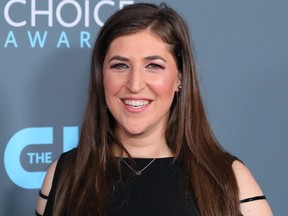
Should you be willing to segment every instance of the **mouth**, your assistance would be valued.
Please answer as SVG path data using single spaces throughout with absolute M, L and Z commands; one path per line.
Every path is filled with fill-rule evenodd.
M 134 109 L 139 109 L 148 105 L 151 101 L 147 100 L 131 100 L 125 99 L 123 100 L 122 100 L 124 104 Z

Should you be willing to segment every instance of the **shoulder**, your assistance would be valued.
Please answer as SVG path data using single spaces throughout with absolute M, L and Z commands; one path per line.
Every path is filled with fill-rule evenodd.
M 60 157 L 54 161 L 53 162 L 48 168 L 43 182 L 41 187 L 40 192 L 43 196 L 39 196 L 38 198 L 36 210 L 40 215 L 44 215 L 43 214 L 45 210 L 46 206 L 48 200 L 51 199 L 51 193 L 53 189 L 53 187 L 55 192 L 55 187 L 57 184 L 59 176 L 60 173 L 62 168 L 60 167 L 62 166 L 65 159 L 69 154 L 70 156 L 72 152 L 75 152 L 75 150 L 70 150 L 70 151 L 63 153 L 62 153 Z M 52 193 L 52 197 L 53 199 L 53 195 Z
M 252 174 L 246 166 L 241 162 L 237 160 L 235 160 L 232 164 L 232 168 L 235 174 L 237 181 L 239 189 L 239 195 L 241 200 L 252 196 L 258 195 L 263 195 L 263 193 L 253 176 Z
M 58 159 L 56 160 L 51 164 L 47 170 L 47 172 L 44 180 L 42 186 L 41 191 L 43 194 L 48 196 L 51 189 L 54 175 L 58 162 Z
M 41 190 L 40 191 L 43 195 L 48 197 L 51 189 L 54 176 L 55 171 L 58 163 L 58 159 L 57 159 L 48 167 L 45 178 L 42 184 Z M 43 215 L 47 203 L 47 199 L 44 198 L 40 196 L 38 197 L 37 206 L 36 208 L 37 212 L 41 215 Z
M 235 174 L 239 190 L 239 199 L 242 200 L 254 197 L 263 196 L 264 196 L 263 192 L 250 171 L 243 163 L 238 160 L 234 160 L 232 164 L 232 168 Z M 260 200 L 256 200 L 251 202 L 243 203 L 240 206 L 240 207 L 242 214 L 246 216 L 253 215 L 271 216 L 273 215 L 268 203 L 266 199 L 262 199 Z
M 46 175 L 42 185 L 41 192 L 45 195 L 49 195 L 50 192 L 52 187 L 54 186 L 54 183 L 55 177 L 57 181 L 58 179 L 62 169 L 62 167 L 66 158 L 70 156 L 74 155 L 76 149 L 73 149 L 71 150 L 61 154 L 59 158 L 57 159 L 48 167 Z

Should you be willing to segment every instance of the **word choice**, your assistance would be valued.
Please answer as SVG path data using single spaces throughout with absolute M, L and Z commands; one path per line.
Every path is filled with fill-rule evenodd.
M 32 1 L 20 0 L 11 0 L 6 3 L 4 10 L 4 17 L 7 23 L 14 27 L 21 27 L 25 26 L 29 24 L 33 27 L 37 26 L 37 19 L 43 17 L 47 17 L 47 26 L 52 27 L 56 17 L 56 20 L 61 26 L 69 28 L 73 27 L 77 25 L 82 21 L 85 27 L 89 27 L 91 17 L 100 26 L 104 25 L 99 16 L 99 12 L 102 7 L 118 7 L 120 9 L 126 5 L 133 4 L 135 1 L 127 0 L 120 0 L 116 6 L 116 1 L 109 0 L 95 1 L 94 9 L 91 8 L 90 0 L 81 1 L 71 0 L 63 0 L 57 3 L 59 5 L 53 5 L 53 0 L 44 1 L 30 0 Z M 23 15 L 20 19 L 13 15 L 17 14 L 17 11 L 21 10 L 26 11 L 27 9 L 31 12 L 27 13 L 23 13 Z M 65 10 L 69 10 L 70 18 L 71 16 L 72 21 L 67 22 L 63 17 L 65 13 Z

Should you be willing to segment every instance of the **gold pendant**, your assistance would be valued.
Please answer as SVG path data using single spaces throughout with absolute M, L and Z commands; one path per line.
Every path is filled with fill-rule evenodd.
M 135 174 L 138 176 L 142 174 L 141 171 L 137 171 Z

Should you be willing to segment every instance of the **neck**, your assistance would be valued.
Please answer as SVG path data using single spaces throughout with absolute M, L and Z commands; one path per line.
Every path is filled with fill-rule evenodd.
M 164 135 L 162 136 L 158 136 L 152 135 L 148 136 L 142 135 L 124 135 L 120 133 L 118 137 L 123 146 L 129 153 L 132 157 L 137 158 L 160 158 L 169 157 L 173 156 L 173 155 L 166 142 L 165 139 Z M 115 145 L 114 151 L 116 156 L 128 157 L 128 156 L 124 151 L 122 152 L 119 147 Z

